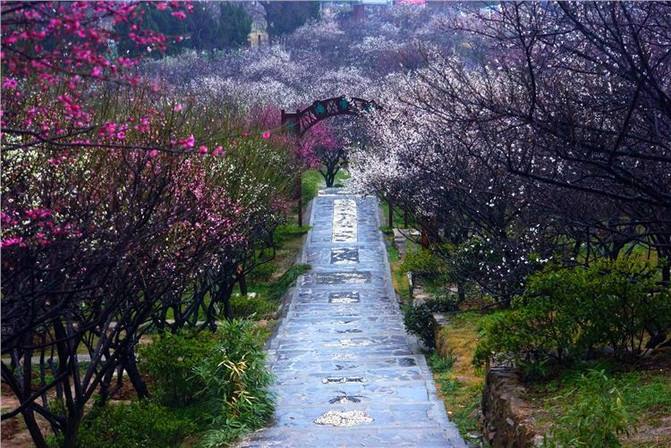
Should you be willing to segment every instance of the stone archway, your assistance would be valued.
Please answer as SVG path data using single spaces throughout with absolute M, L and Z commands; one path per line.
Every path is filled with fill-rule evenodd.
M 372 101 L 354 97 L 347 97 L 341 96 L 315 101 L 309 106 L 303 110 L 297 109 L 295 113 L 287 113 L 283 108 L 281 111 L 281 125 L 284 132 L 292 134 L 301 137 L 313 126 L 317 123 L 327 118 L 340 115 L 355 115 L 381 108 L 378 104 Z M 297 191 L 298 225 L 302 227 L 303 221 L 303 206 L 301 196 L 301 176 L 297 176 Z
M 376 102 L 354 97 L 339 96 L 321 100 L 316 100 L 309 106 L 302 110 L 298 110 L 294 113 L 288 113 L 283 110 L 281 112 L 281 122 L 282 126 L 286 131 L 295 135 L 302 136 L 311 127 L 320 121 L 327 118 L 339 115 L 357 115 L 361 113 L 381 108 Z

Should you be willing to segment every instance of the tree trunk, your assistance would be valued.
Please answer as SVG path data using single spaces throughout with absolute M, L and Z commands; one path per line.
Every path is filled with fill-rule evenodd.
M 237 278 L 241 295 L 243 296 L 247 296 L 248 294 L 248 290 L 246 282 L 246 276 L 242 267 L 242 265 L 239 265 L 237 269 Z
M 140 373 L 137 367 L 136 359 L 133 351 L 128 351 L 124 358 L 123 366 L 126 371 L 131 382 L 138 396 L 138 398 L 143 399 L 148 398 L 150 395 L 148 390 L 146 384 L 142 378 Z
M 223 299 L 224 306 L 224 315 L 227 320 L 232 320 L 234 316 L 233 315 L 232 305 L 230 300 L 230 296 Z
M 35 418 L 33 410 L 30 408 L 28 408 L 22 412 L 22 415 L 26 426 L 31 436 L 33 442 L 37 448 L 49 448 L 40 429 Z
M 77 444 L 78 429 L 80 425 L 82 412 L 83 411 L 78 404 L 77 408 L 76 415 L 68 415 L 65 427 L 64 435 L 63 448 L 76 448 Z

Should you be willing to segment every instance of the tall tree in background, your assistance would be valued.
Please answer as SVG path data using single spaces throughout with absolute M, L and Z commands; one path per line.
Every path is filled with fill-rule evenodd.
M 191 49 L 202 51 L 240 47 L 246 44 L 248 35 L 251 30 L 251 19 L 241 5 L 227 2 L 218 3 L 214 2 L 194 2 L 192 12 L 187 17 L 175 16 L 170 9 L 164 9 L 143 5 L 145 9 L 145 29 L 156 31 L 171 38 L 171 44 L 167 50 L 167 54 L 177 54 L 186 49 Z M 119 44 L 120 51 L 132 53 L 137 52 L 137 47 L 125 40 Z M 122 28 L 128 24 L 120 24 Z
M 319 18 L 320 2 L 304 1 L 291 2 L 287 1 L 262 1 L 261 3 L 265 10 L 268 27 L 268 32 L 271 38 L 274 38 L 291 32 L 303 25 L 311 19 Z

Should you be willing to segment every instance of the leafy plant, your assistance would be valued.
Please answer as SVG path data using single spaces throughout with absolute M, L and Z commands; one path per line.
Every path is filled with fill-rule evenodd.
M 543 443 L 545 447 L 552 448 L 566 447 L 585 448 L 599 447 L 608 448 L 614 448 L 622 446 L 618 437 L 630 434 L 633 422 L 625 406 L 622 393 L 613 380 L 602 371 L 598 370 L 591 370 L 586 374 L 581 376 L 577 383 L 576 388 L 568 392 L 571 396 L 570 405 L 563 416 L 559 418 L 557 425 Z
M 428 358 L 428 362 L 433 372 L 438 373 L 444 373 L 448 371 L 453 367 L 455 360 L 454 356 L 442 356 L 434 352 Z
M 435 348 L 436 344 L 435 335 L 436 325 L 431 308 L 425 303 L 417 306 L 414 306 L 410 304 L 404 306 L 404 322 L 407 332 L 418 336 L 426 347 L 431 350 Z
M 278 226 L 275 230 L 274 235 L 274 242 L 276 247 L 279 247 L 290 238 L 294 238 L 298 236 L 306 234 L 309 231 L 310 227 L 305 225 L 303 226 L 299 226 L 295 224 L 286 224 Z
M 262 427 L 273 413 L 273 397 L 268 388 L 273 378 L 264 365 L 265 354 L 262 350 L 262 338 L 259 338 L 253 322 L 242 320 L 226 321 L 219 330 L 220 340 L 210 355 L 194 368 L 194 377 L 203 387 L 199 394 L 203 401 L 204 411 L 211 421 L 211 428 L 203 437 L 202 444 L 207 447 L 213 447 L 232 442 L 244 433 Z
M 445 266 L 441 259 L 428 249 L 420 248 L 414 250 L 408 251 L 400 268 L 405 272 L 412 272 L 422 274 L 437 274 L 445 271 Z
M 211 332 L 195 332 L 183 330 L 175 334 L 168 332 L 161 333 L 152 343 L 140 348 L 140 370 L 149 375 L 154 385 L 153 394 L 160 403 L 171 406 L 181 406 L 191 403 L 205 385 L 193 376 L 193 369 L 217 347 L 217 340 Z
M 256 283 L 257 282 L 268 282 L 275 271 L 277 266 L 271 262 L 265 262 L 255 267 L 250 273 L 248 277 L 248 281 Z
M 231 305 L 233 309 L 233 314 L 236 318 L 245 319 L 254 316 L 257 318 L 263 318 L 274 312 L 277 308 L 277 303 L 269 300 L 263 295 L 249 296 L 234 295 L 231 299 Z

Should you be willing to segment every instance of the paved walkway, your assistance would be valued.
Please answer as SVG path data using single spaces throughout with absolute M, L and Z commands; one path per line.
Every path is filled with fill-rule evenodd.
M 273 426 L 253 434 L 240 447 L 393 447 L 466 447 L 453 423 L 448 421 L 442 402 L 438 399 L 424 356 L 412 350 L 403 327 L 402 316 L 392 288 L 385 247 L 379 227 L 376 199 L 349 196 L 340 190 L 330 189 L 322 192 L 314 202 L 311 219 L 312 226 L 304 253 L 304 260 L 314 268 L 299 281 L 288 311 L 270 345 L 269 362 L 276 378 L 277 409 Z

